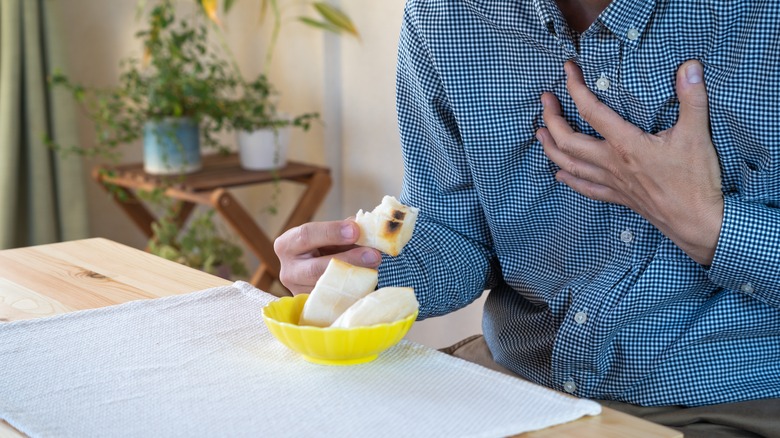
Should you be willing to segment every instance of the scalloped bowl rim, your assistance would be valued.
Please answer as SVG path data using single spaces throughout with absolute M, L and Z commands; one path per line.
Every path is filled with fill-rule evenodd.
M 349 365 L 368 362 L 374 359 L 382 352 L 397 344 L 406 334 L 416 320 L 419 311 L 414 312 L 406 317 L 392 322 L 351 328 L 331 327 L 303 326 L 277 319 L 269 314 L 287 306 L 302 306 L 308 298 L 309 294 L 299 294 L 291 297 L 283 297 L 267 304 L 262 310 L 262 316 L 273 336 L 290 349 L 302 355 L 305 360 L 316 363 L 331 365 Z M 349 333 L 355 334 L 361 332 L 367 336 L 373 333 L 387 333 L 389 334 L 372 346 L 363 346 L 358 349 L 364 353 L 347 354 L 336 357 L 313 353 L 311 348 L 294 343 L 288 339 L 281 339 L 271 325 L 276 325 L 278 330 L 296 332 L 304 336 L 308 333 L 314 333 L 334 339 Z M 388 342 L 388 338 L 394 340 Z

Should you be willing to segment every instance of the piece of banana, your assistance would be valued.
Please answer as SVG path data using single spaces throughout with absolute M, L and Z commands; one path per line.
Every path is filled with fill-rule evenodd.
M 330 327 L 348 328 L 373 325 L 383 323 L 390 323 L 407 317 L 420 307 L 412 288 L 406 287 L 385 287 L 377 290 L 360 299 L 347 309 Z
M 355 221 L 359 226 L 361 231 L 357 244 L 374 248 L 392 256 L 397 256 L 406 244 L 411 239 L 418 215 L 420 209 L 404 205 L 391 196 L 384 196 L 382 202 L 370 212 L 358 211 Z
M 298 324 L 325 327 L 330 325 L 348 308 L 360 299 L 375 290 L 378 282 L 378 270 L 355 266 L 337 259 L 332 258 L 325 271 L 316 283 L 305 304 Z

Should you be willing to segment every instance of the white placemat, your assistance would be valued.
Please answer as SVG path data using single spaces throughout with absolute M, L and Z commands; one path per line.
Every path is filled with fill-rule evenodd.
M 429 437 L 499 437 L 537 429 L 600 413 L 600 405 L 592 401 L 580 400 L 495 372 L 405 340 L 372 362 L 354 366 L 328 366 L 308 363 L 274 339 L 261 319 L 261 308 L 275 298 L 244 282 L 187 294 L 35 319 L 0 324 L 0 417 L 30 437 L 161 437 L 240 436 Z

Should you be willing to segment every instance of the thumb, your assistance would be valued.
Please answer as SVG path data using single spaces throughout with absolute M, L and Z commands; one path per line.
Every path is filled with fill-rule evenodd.
M 678 98 L 680 103 L 680 111 L 678 125 L 686 126 L 690 129 L 705 129 L 709 131 L 708 97 L 704 82 L 703 68 L 700 62 L 695 60 L 691 60 L 682 64 L 677 72 L 677 80 L 676 84 Z

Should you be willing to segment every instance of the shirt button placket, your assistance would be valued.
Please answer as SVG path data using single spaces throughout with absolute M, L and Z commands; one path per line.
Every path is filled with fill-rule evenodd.
M 606 76 L 602 75 L 596 82 L 596 87 L 598 90 L 605 91 L 609 89 L 610 85 L 610 81 Z

